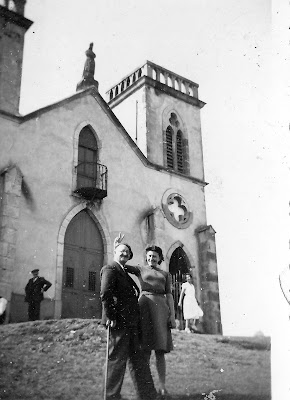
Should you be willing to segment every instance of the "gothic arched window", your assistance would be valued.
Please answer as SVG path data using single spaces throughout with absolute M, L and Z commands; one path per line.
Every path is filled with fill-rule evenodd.
M 97 169 L 98 148 L 96 139 L 93 133 L 90 128 L 87 126 L 82 129 L 79 136 L 78 155 L 77 183 L 77 187 L 89 187 L 95 185 Z
M 184 143 L 185 143 L 182 131 L 180 128 L 180 123 L 178 119 L 176 113 L 172 112 L 169 119 L 169 124 L 166 129 L 165 136 L 165 159 L 166 167 L 181 173 L 186 173 L 185 160 L 185 147 Z

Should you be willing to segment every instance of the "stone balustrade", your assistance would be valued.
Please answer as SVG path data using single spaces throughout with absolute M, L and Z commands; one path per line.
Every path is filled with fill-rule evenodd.
M 147 61 L 146 63 L 127 76 L 121 81 L 116 85 L 109 89 L 106 93 L 108 101 L 111 101 L 131 86 L 138 80 L 144 76 L 147 76 L 155 80 L 189 96 L 193 97 L 198 98 L 198 84 L 168 70 L 151 62 Z

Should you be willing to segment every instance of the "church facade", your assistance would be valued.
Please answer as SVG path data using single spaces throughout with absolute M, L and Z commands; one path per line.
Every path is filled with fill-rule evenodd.
M 8 322 L 27 321 L 27 306 L 24 302 L 24 288 L 33 269 L 39 268 L 40 274 L 53 284 L 41 305 L 41 318 L 100 318 L 101 313 L 99 272 L 102 266 L 113 258 L 113 239 L 122 232 L 135 253 L 131 265 L 144 263 L 144 249 L 154 243 L 162 248 L 165 260 L 160 267 L 171 273 L 177 320 L 182 319 L 177 304 L 181 286 L 186 272 L 190 271 L 193 275 L 197 298 L 205 314 L 199 325 L 201 332 L 217 334 L 222 332 L 215 239 L 215 230 L 207 223 L 204 187 L 207 185 L 204 176 L 200 111 L 205 104 L 198 97 L 198 85 L 191 81 L 149 61 L 137 68 L 108 90 L 106 100 L 101 96 L 94 75 L 95 69 L 93 45 L 86 52 L 86 59 L 82 80 L 78 83 L 76 93 L 70 97 L 26 115 L 19 115 L 19 103 L 24 37 L 32 22 L 24 17 L 25 0 L 11 1 L 2 0 L 0 7 L 0 61 L 0 295 L 8 299 Z

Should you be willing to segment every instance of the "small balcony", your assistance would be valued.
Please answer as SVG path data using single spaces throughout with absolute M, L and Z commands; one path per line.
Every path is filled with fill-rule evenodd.
M 90 201 L 99 200 L 104 199 L 107 195 L 107 167 L 103 165 L 96 162 L 81 162 L 75 167 L 77 174 L 77 185 L 74 191 L 83 198 Z

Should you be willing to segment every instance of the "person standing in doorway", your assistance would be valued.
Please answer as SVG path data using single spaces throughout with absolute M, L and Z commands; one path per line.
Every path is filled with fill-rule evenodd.
M 28 282 L 25 288 L 25 300 L 28 304 L 28 315 L 29 321 L 34 321 L 40 319 L 40 304 L 44 297 L 43 294 L 45 292 L 50 288 L 52 284 L 44 278 L 39 276 L 39 269 L 35 269 L 31 271 L 33 276 Z
M 197 331 L 196 322 L 199 318 L 203 316 L 203 312 L 199 306 L 195 296 L 195 288 L 193 282 L 192 276 L 189 272 L 186 275 L 186 282 L 182 284 L 182 288 L 179 299 L 178 306 L 183 309 L 183 313 L 185 321 L 185 332 L 191 333 L 191 326 L 193 331 Z M 192 321 L 192 326 L 191 324 Z
M 154 385 L 149 366 L 144 354 L 141 350 L 140 345 L 140 311 L 138 301 L 139 290 L 138 286 L 134 281 L 127 273 L 124 268 L 127 261 L 133 257 L 133 254 L 130 246 L 126 244 L 118 244 L 114 250 L 114 261 L 110 264 L 103 267 L 101 271 L 101 299 L 103 307 L 102 322 L 110 331 L 109 342 L 108 367 L 106 384 L 106 400 L 121 400 L 121 390 L 124 378 L 127 361 L 129 369 L 137 395 L 137 400 L 154 400 L 157 394 Z

